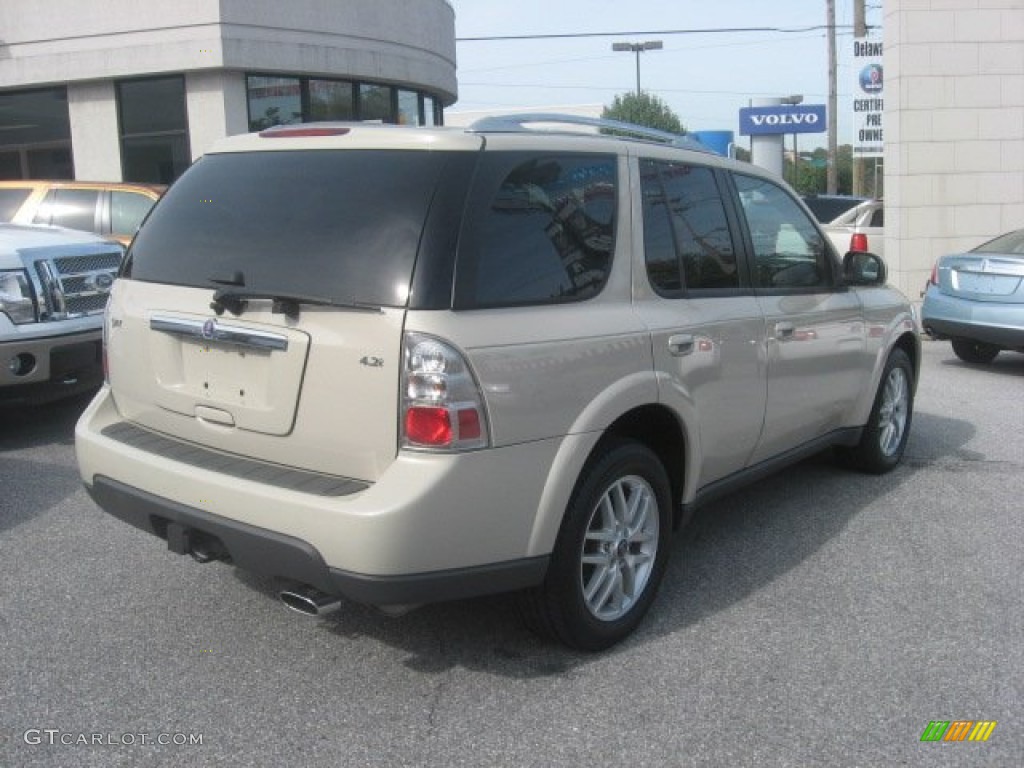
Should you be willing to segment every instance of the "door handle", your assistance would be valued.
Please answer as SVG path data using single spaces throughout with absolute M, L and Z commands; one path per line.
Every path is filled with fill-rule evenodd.
M 793 339 L 795 332 L 795 325 L 789 322 L 780 322 L 775 325 L 775 331 L 777 340 L 782 340 Z
M 689 355 L 694 351 L 695 341 L 693 335 L 687 334 L 672 335 L 668 340 L 668 347 L 671 354 L 678 357 Z

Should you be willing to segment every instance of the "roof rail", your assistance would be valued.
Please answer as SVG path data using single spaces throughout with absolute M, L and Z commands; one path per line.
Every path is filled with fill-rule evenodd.
M 538 130 L 557 133 L 581 133 L 581 131 L 561 130 L 550 126 L 569 126 L 597 128 L 599 133 L 639 139 L 707 153 L 715 154 L 711 149 L 688 135 L 678 134 L 620 121 L 608 119 L 553 113 L 523 113 L 485 117 L 474 122 L 465 130 L 475 133 L 524 133 Z M 542 124 L 543 128 L 532 128 L 528 126 Z

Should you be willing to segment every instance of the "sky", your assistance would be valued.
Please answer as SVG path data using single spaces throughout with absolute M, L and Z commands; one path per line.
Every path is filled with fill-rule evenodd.
M 807 28 L 826 25 L 826 0 L 513 0 L 449 0 L 455 11 L 457 66 L 459 100 L 448 112 L 514 108 L 610 104 L 615 96 L 636 89 L 636 54 L 611 51 L 612 42 L 663 41 L 664 49 L 640 53 L 640 87 L 661 98 L 680 118 L 688 130 L 734 130 L 742 147 L 747 140 L 738 136 L 738 111 L 753 99 L 801 94 L 805 104 L 826 104 L 828 96 L 827 31 Z M 852 55 L 853 0 L 836 0 L 839 143 L 849 143 L 852 131 L 851 98 L 854 82 Z M 519 41 L 468 41 L 460 38 L 520 35 L 575 34 L 591 32 L 652 32 L 638 35 Z M 754 27 L 801 29 L 806 31 L 668 34 L 664 31 Z M 867 20 L 881 38 L 882 0 L 868 0 Z M 826 135 L 822 134 L 807 137 L 809 146 L 826 145 Z

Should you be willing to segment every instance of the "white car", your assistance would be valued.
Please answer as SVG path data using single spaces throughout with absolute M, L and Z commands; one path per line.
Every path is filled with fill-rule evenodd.
M 840 257 L 849 251 L 873 253 L 884 260 L 884 205 L 882 200 L 837 196 L 815 196 L 802 198 L 816 216 Z

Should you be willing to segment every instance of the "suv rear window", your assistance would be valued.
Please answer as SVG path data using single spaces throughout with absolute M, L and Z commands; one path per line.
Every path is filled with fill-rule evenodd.
M 215 154 L 204 157 L 185 173 L 164 196 L 134 240 L 124 273 L 135 280 L 216 289 L 215 280 L 228 280 L 241 271 L 246 289 L 326 298 L 331 301 L 405 307 L 420 239 L 433 194 L 450 153 L 382 150 L 325 151 L 321 150 Z

